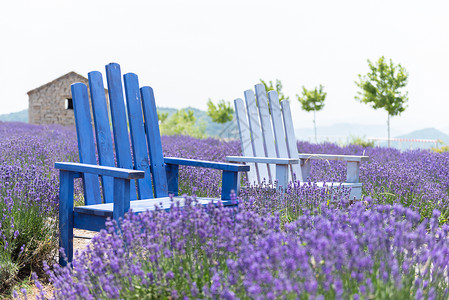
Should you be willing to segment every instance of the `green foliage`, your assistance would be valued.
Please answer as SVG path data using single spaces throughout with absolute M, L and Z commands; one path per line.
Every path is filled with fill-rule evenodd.
M 361 137 L 351 135 L 350 137 L 349 144 L 354 145 L 356 145 L 361 146 L 366 148 L 367 147 L 373 147 L 375 146 L 375 142 L 373 141 L 368 141 Z
M 58 247 L 58 233 L 57 206 L 52 202 L 48 202 L 46 198 L 54 198 L 58 183 L 57 178 L 48 165 L 49 157 L 42 150 L 39 145 L 35 145 L 35 153 L 26 153 L 26 149 L 22 152 L 16 149 L 16 153 L 5 153 L 4 160 L 0 162 L 0 166 L 4 168 L 9 166 L 12 171 L 9 177 L 0 176 L 0 291 L 0 298 L 11 288 L 33 270 L 40 272 L 42 268 L 42 261 L 54 262 Z
M 377 109 L 382 108 L 386 110 L 390 116 L 396 116 L 403 112 L 407 108 L 406 104 L 408 100 L 408 92 L 402 93 L 400 89 L 404 88 L 407 84 L 408 74 L 406 70 L 400 65 L 395 66 L 390 58 L 389 64 L 385 62 L 385 58 L 382 56 L 374 65 L 369 59 L 368 61 L 370 72 L 364 76 L 359 75 L 360 82 L 356 82 L 356 84 L 361 90 L 355 98 L 356 99 L 363 103 L 371 104 L 372 108 Z
M 301 103 L 302 109 L 308 112 L 313 111 L 314 115 L 314 120 L 313 118 L 315 137 L 315 142 L 317 142 L 316 123 L 316 111 L 320 111 L 324 106 L 324 102 L 327 94 L 323 91 L 324 87 L 320 84 L 319 89 L 315 88 L 312 90 L 307 90 L 303 85 L 302 97 L 298 94 L 296 95 L 299 102 Z
M 11 209 L 10 216 L 14 221 L 14 228 L 9 224 L 5 222 L 0 228 L 6 238 L 7 244 L 0 243 L 0 291 L 3 292 L 18 280 L 19 272 L 35 268 L 39 269 L 42 261 L 51 261 L 55 257 L 58 243 L 57 232 L 57 221 L 55 217 L 46 215 L 41 212 L 38 203 L 29 204 L 29 200 L 26 196 L 20 199 L 16 198 L 13 208 Z M 0 209 L 5 210 L 7 209 L 3 202 L 0 202 Z M 15 231 L 21 233 L 15 238 Z
M 438 143 L 443 145 L 440 147 L 433 147 L 432 146 L 431 151 L 438 153 L 440 153 L 449 152 L 449 146 L 444 144 L 445 143 L 441 140 L 438 140 Z
M 359 75 L 359 82 L 355 82 L 357 86 L 361 89 L 355 99 L 362 103 L 371 104 L 372 108 L 377 109 L 382 108 L 386 110 L 388 114 L 387 124 L 388 128 L 388 141 L 390 147 L 390 117 L 400 115 L 407 107 L 408 96 L 407 92 L 402 93 L 401 89 L 405 87 L 407 83 L 408 75 L 407 71 L 400 65 L 394 65 L 391 59 L 389 63 L 385 62 L 384 55 L 374 64 L 369 59 L 368 61 L 370 72 L 364 76 Z
M 160 126 L 160 130 L 162 135 L 187 135 L 199 138 L 205 137 L 204 136 L 205 127 L 197 124 L 196 123 L 196 119 L 194 115 L 192 110 L 181 109 L 174 114 L 167 120 L 163 122 Z
M 160 111 L 157 112 L 158 120 L 162 123 L 167 119 L 168 115 L 168 113 L 167 112 L 163 113 L 165 112 L 158 112 Z
M 204 132 L 204 136 L 211 137 L 219 137 L 223 136 L 223 132 L 228 133 L 231 128 L 236 126 L 237 124 L 235 119 L 223 125 L 218 123 L 213 122 L 211 118 L 207 115 L 207 111 L 191 107 L 185 107 L 184 110 L 192 110 L 194 115 L 197 126 L 201 128 L 205 128 Z M 168 117 L 164 122 L 160 122 L 161 126 L 168 121 L 168 119 L 178 111 L 178 109 L 172 108 L 158 107 L 157 109 L 159 113 L 168 113 Z M 236 125 L 231 127 L 231 123 Z M 230 128 L 229 130 L 225 128 Z
M 324 88 L 321 84 L 317 90 L 316 86 L 313 90 L 307 90 L 303 85 L 302 97 L 298 94 L 296 95 L 299 102 L 301 103 L 302 109 L 308 112 L 315 111 L 320 111 L 324 106 L 324 101 L 326 97 L 327 93 L 326 94 L 323 90 Z
M 213 122 L 223 124 L 228 122 L 232 120 L 233 118 L 234 109 L 232 108 L 230 103 L 223 100 L 220 100 L 217 106 L 209 99 L 207 103 L 208 108 L 207 113 L 207 115 L 211 118 Z
M 279 98 L 279 102 L 283 101 L 284 100 L 289 100 L 289 97 L 284 95 L 282 91 L 283 86 L 280 80 L 276 79 L 276 81 L 275 86 L 272 81 L 269 81 L 268 84 L 264 81 L 261 79 L 260 78 L 260 82 L 264 85 L 267 92 L 274 90 L 278 93 Z

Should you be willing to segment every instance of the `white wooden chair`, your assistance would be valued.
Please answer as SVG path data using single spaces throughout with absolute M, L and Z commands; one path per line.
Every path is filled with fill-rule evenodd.
M 362 185 L 359 181 L 360 162 L 369 160 L 367 156 L 315 154 L 298 153 L 297 142 L 295 137 L 289 101 L 285 100 L 279 105 L 278 95 L 276 91 L 270 91 L 267 98 L 265 87 L 258 83 L 255 87 L 256 96 L 252 90 L 245 91 L 246 109 L 243 100 L 239 98 L 234 101 L 237 120 L 243 156 L 228 156 L 227 160 L 231 162 L 240 162 L 247 163 L 251 166 L 248 176 L 249 183 L 262 184 L 263 181 L 273 183 L 277 180 L 277 187 L 286 188 L 290 179 L 296 179 L 303 183 L 309 181 L 311 159 L 339 160 L 347 162 L 347 178 L 345 183 L 335 182 L 325 184 L 336 188 L 341 186 L 351 188 L 350 199 L 361 199 Z

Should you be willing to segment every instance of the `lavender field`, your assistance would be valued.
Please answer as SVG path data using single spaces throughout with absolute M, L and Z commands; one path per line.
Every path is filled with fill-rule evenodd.
M 276 193 L 268 187 L 248 187 L 241 192 L 239 208 L 218 208 L 195 206 L 185 209 L 175 207 L 169 212 L 159 211 L 127 216 L 118 232 L 111 221 L 107 229 L 94 237 L 90 246 L 76 257 L 71 268 L 61 268 L 54 265 L 57 249 L 58 175 L 52 166 L 55 161 L 78 161 L 75 130 L 57 126 L 38 126 L 19 123 L 0 123 L 0 280 L 2 295 L 9 295 L 17 284 L 35 272 L 36 286 L 52 283 L 52 293 L 39 298 L 77 299 L 448 299 L 448 283 L 449 246 L 447 221 L 449 212 L 449 154 L 418 150 L 403 152 L 387 148 L 364 148 L 354 145 L 342 147 L 332 144 L 298 143 L 299 152 L 368 155 L 371 161 L 361 164 L 360 180 L 364 185 L 363 200 L 352 204 L 345 196 L 345 191 L 333 193 L 310 184 L 304 185 L 292 184 L 285 194 Z M 219 161 L 224 161 L 226 155 L 240 155 L 239 142 L 165 135 L 162 140 L 165 155 Z M 203 169 L 183 168 L 180 172 L 180 187 L 190 201 L 195 201 L 195 195 L 219 196 L 220 192 L 220 172 Z M 344 163 L 324 160 L 312 162 L 312 181 L 340 181 L 346 177 Z M 77 200 L 82 201 L 82 185 L 77 181 L 76 190 Z

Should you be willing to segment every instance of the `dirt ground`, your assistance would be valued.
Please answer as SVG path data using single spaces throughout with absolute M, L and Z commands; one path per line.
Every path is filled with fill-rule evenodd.
M 76 250 L 80 251 L 85 249 L 88 244 L 90 243 L 91 239 L 97 232 L 90 231 L 78 229 L 74 229 L 74 237 L 75 235 L 74 242 L 74 254 Z

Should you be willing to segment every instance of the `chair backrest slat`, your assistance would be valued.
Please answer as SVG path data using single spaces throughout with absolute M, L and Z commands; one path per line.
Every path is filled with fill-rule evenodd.
M 155 197 L 163 197 L 168 196 L 168 187 L 165 166 L 162 149 L 162 146 L 155 100 L 153 90 L 151 87 L 145 86 L 140 89 L 140 92 L 142 100 L 143 112 L 145 120 L 145 127 L 150 158 L 151 168 L 153 172 L 153 181 Z
M 77 132 L 79 153 L 81 163 L 93 164 L 97 164 L 95 153 L 94 137 L 93 132 L 87 86 L 81 83 L 76 83 L 71 86 L 75 117 L 76 122 L 75 123 Z M 97 175 L 90 174 L 86 174 L 83 176 L 83 180 L 85 203 L 87 205 L 97 204 L 101 203 L 101 197 L 100 192 L 99 179 Z
M 141 170 L 145 172 L 145 178 L 141 179 L 138 179 L 137 184 L 139 199 L 144 199 L 153 198 L 151 172 L 146 141 L 141 99 L 140 94 L 138 79 L 137 75 L 130 73 L 124 74 L 124 83 L 126 98 L 128 117 L 131 136 L 131 140 L 133 148 L 133 156 L 135 168 L 137 170 Z
M 256 104 L 254 92 L 252 90 L 248 90 L 244 92 L 246 103 L 249 123 L 251 135 L 251 139 L 253 148 L 254 155 L 257 157 L 266 157 L 264 149 L 262 133 L 259 121 L 259 115 Z M 268 170 L 267 164 L 258 164 L 259 181 L 263 181 L 264 178 L 268 181 L 271 181 Z
M 283 115 L 284 125 L 286 136 L 287 148 L 290 158 L 298 158 L 298 154 L 297 141 L 295 136 L 289 101 L 284 99 L 281 104 Z M 294 175 L 296 180 L 303 181 L 302 175 L 301 168 L 300 164 L 293 164 L 292 167 L 292 171 Z
M 122 168 L 133 169 L 132 159 L 130 149 L 130 144 L 128 132 L 128 127 L 122 86 L 120 66 L 114 62 L 106 66 L 106 71 L 110 105 L 116 154 L 117 162 L 117 166 Z M 130 188 L 131 200 L 137 199 L 136 188 L 133 180 Z
M 115 167 L 112 139 L 111 131 L 109 121 L 108 111 L 102 75 L 97 71 L 93 71 L 88 74 L 89 85 L 90 89 L 92 106 L 92 111 L 94 119 L 96 142 L 100 165 Z M 113 203 L 113 177 L 101 177 L 102 184 L 103 198 L 105 203 Z
M 288 158 L 288 152 L 286 143 L 286 139 L 284 129 L 281 112 L 278 95 L 276 91 L 270 91 L 268 94 L 268 98 L 269 100 L 272 119 L 273 128 L 274 132 L 277 156 L 281 158 Z
M 263 84 L 257 84 L 255 86 L 257 105 L 259 109 L 259 113 L 262 131 L 263 141 L 264 145 L 265 157 L 277 157 L 273 133 L 272 125 L 270 119 L 270 112 L 268 108 L 268 100 L 265 88 Z M 269 164 L 268 167 L 270 173 L 269 177 L 274 179 L 276 177 L 275 164 Z
M 236 115 L 236 119 L 237 121 L 243 156 L 251 157 L 255 157 L 253 150 L 249 125 L 247 120 L 247 116 L 245 107 L 244 103 L 242 99 L 239 98 L 234 100 L 234 103 Z M 251 184 L 259 183 L 258 172 L 257 170 L 258 164 L 250 163 L 249 162 L 250 170 L 247 174 L 248 180 Z

